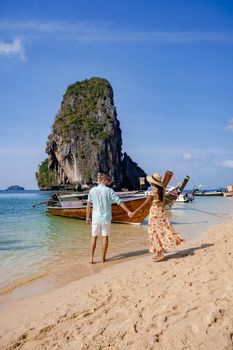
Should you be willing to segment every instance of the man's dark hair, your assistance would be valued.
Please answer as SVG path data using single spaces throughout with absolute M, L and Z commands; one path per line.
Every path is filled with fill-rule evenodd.
M 104 179 L 111 180 L 111 175 L 106 172 L 99 172 L 98 175 L 98 180 L 100 181 Z

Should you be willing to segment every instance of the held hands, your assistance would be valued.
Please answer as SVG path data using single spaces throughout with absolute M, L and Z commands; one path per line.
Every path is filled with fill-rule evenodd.
M 91 224 L 91 219 L 90 218 L 86 218 L 86 224 Z
M 134 212 L 128 211 L 128 214 L 129 218 L 133 218 L 134 214 Z

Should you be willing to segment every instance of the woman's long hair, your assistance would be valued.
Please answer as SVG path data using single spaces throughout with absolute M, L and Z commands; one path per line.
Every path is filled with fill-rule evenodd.
M 163 187 L 159 186 L 154 184 L 153 186 L 158 189 L 158 192 L 159 200 L 162 201 L 164 200 L 164 191 Z

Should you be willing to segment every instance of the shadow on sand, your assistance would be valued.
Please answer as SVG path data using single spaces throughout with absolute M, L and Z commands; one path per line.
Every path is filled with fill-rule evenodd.
M 204 244 L 202 244 L 199 246 L 194 247 L 178 251 L 173 253 L 168 253 L 170 254 L 166 255 L 162 261 L 166 261 L 172 259 L 183 258 L 187 256 L 191 256 L 195 255 L 195 252 L 202 249 L 206 249 L 212 246 L 214 246 L 214 244 L 206 243 Z
M 128 258 L 133 257 L 149 254 L 148 249 L 146 249 L 142 250 L 134 251 L 122 253 L 118 255 L 116 255 L 110 258 L 108 258 L 108 261 L 114 261 Z
M 206 249 L 214 245 L 215 244 L 211 244 L 207 243 L 206 244 L 202 244 L 199 246 L 194 247 L 170 253 L 164 257 L 163 262 L 172 259 L 183 258 L 187 256 L 192 256 L 196 253 L 195 252 L 201 249 Z M 142 250 L 123 253 L 120 254 L 112 257 L 107 260 L 109 261 L 115 261 L 128 258 L 133 257 L 144 255 L 148 255 L 149 253 L 147 249 Z
M 208 224 L 208 221 L 204 221 L 188 222 L 180 222 L 170 221 L 172 225 L 188 225 L 203 224 Z

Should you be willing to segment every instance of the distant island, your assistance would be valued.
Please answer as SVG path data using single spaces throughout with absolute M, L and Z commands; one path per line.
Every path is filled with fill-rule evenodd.
M 11 185 L 13 186 L 10 186 L 5 190 L 8 191 L 23 190 L 25 190 L 25 188 L 21 186 L 15 185 Z
M 68 87 L 63 97 L 60 110 L 56 116 L 51 133 L 48 137 L 46 151 L 48 156 L 40 165 L 36 175 L 38 186 L 41 190 L 61 189 L 80 190 L 85 190 L 91 187 L 96 181 L 98 172 L 107 172 L 111 174 L 113 182 L 112 186 L 116 189 L 126 188 L 132 190 L 140 188 L 139 177 L 146 177 L 146 172 L 137 165 L 126 152 L 122 152 L 122 138 L 121 134 L 120 123 L 117 117 L 116 109 L 113 98 L 113 90 L 110 84 L 105 78 L 94 77 L 73 84 Z M 146 181 L 144 188 L 149 187 Z M 137 146 L 137 140 L 135 142 Z

